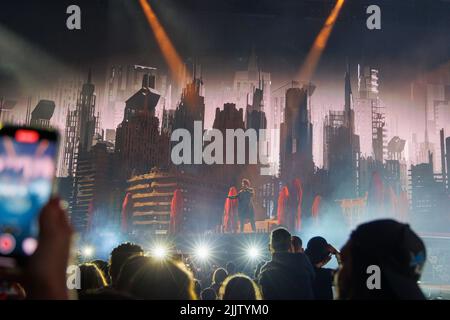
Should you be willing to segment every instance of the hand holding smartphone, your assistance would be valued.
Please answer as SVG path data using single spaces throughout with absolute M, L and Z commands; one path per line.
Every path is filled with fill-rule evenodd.
M 56 166 L 56 158 L 58 147 L 58 135 L 57 131 L 38 129 L 29 127 L 5 126 L 0 128 L 0 267 L 13 268 L 22 266 L 26 261 L 28 257 L 32 255 L 37 247 L 38 227 L 39 214 L 52 195 Z

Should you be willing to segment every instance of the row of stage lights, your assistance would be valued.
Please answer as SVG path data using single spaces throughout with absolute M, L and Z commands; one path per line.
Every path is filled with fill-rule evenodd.
M 201 262 L 206 262 L 212 259 L 214 255 L 212 247 L 205 243 L 197 245 L 193 248 L 191 255 Z M 171 251 L 170 246 L 163 244 L 156 244 L 152 246 L 148 254 L 158 260 L 163 260 L 171 257 L 172 249 Z M 264 250 L 260 246 L 254 245 L 250 245 L 243 249 L 243 256 L 250 260 L 254 261 L 262 258 L 264 254 Z M 95 248 L 90 245 L 86 245 L 80 249 L 80 253 L 85 259 L 89 259 L 95 257 Z

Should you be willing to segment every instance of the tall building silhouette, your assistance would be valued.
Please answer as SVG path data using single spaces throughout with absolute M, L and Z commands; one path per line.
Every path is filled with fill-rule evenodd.
M 421 225 L 422 230 L 441 230 L 443 221 L 448 218 L 448 212 L 449 198 L 445 191 L 443 181 L 439 181 L 438 176 L 434 174 L 433 161 L 433 155 L 429 152 L 429 159 L 427 163 L 423 163 L 411 166 L 410 170 L 411 202 L 411 209 L 413 216 L 413 222 Z
M 248 61 L 246 70 L 235 71 L 233 85 L 234 101 L 236 104 L 237 108 L 244 108 L 245 112 L 246 128 L 262 127 L 270 129 L 279 128 L 279 124 L 280 120 L 278 110 L 272 106 L 272 90 L 271 73 L 263 71 L 254 48 L 252 48 Z M 271 164 L 271 173 L 275 175 L 279 172 L 276 171 L 278 164 L 279 152 L 278 148 L 279 140 L 279 131 L 271 130 L 266 138 L 268 144 L 272 151 L 269 155 L 269 161 Z M 260 112 L 264 112 L 264 117 L 260 117 Z M 259 112 L 259 115 L 255 115 L 254 111 Z M 261 123 L 256 125 L 256 121 Z
M 113 190 L 112 177 L 114 173 L 113 162 L 113 152 L 109 149 L 106 141 L 99 141 L 87 152 L 80 154 L 77 160 L 77 169 L 73 178 L 73 195 L 69 205 L 69 211 L 72 223 L 77 231 L 83 233 L 92 231 L 95 232 L 100 228 L 106 227 L 111 223 L 115 222 L 113 207 Z
M 247 104 L 246 109 L 246 115 L 245 119 L 246 123 L 246 127 L 247 129 L 251 128 L 256 130 L 263 129 L 267 129 L 267 120 L 266 115 L 264 111 L 263 105 L 263 101 L 264 91 L 262 83 L 259 88 L 255 88 L 253 93 L 252 104 Z
M 237 165 L 237 152 L 236 138 L 235 140 L 233 152 L 234 155 L 233 160 L 233 164 L 226 164 L 227 155 L 226 132 L 227 129 L 234 129 L 232 130 L 240 129 L 245 130 L 244 114 L 242 108 L 237 109 L 235 103 L 225 103 L 222 110 L 217 107 L 213 125 L 213 129 L 220 130 L 224 138 L 224 142 L 222 148 L 224 163 L 222 164 L 215 165 L 211 168 L 219 181 L 223 182 L 226 186 L 238 185 L 245 166 L 246 165 Z M 248 147 L 246 144 L 245 152 L 248 153 Z
M 202 87 L 203 83 L 201 79 L 196 78 L 194 74 L 194 79 L 189 83 L 186 86 L 183 90 L 180 102 L 176 109 L 174 117 L 174 129 L 182 128 L 188 130 L 193 136 L 194 132 L 194 121 L 202 121 L 202 133 L 204 129 L 204 123 L 205 105 L 204 98 L 202 95 Z
M 102 111 L 102 118 L 103 126 L 109 128 L 115 128 L 122 122 L 125 104 L 126 100 L 141 88 L 142 80 L 144 74 L 153 73 L 156 68 L 138 65 L 113 65 L 109 67 L 105 87 L 104 108 Z
M 81 91 L 77 100 L 76 108 L 68 112 L 67 117 L 64 144 L 64 160 L 67 170 L 67 179 L 71 180 L 72 184 L 72 194 L 69 201 L 69 212 L 72 223 L 77 231 L 82 232 L 87 232 L 92 225 L 93 218 L 102 211 L 107 213 L 111 210 L 106 199 L 110 193 L 109 184 L 108 182 L 111 177 L 111 163 L 112 157 L 111 152 L 107 150 L 106 144 L 102 142 L 102 137 L 99 133 L 98 123 L 99 119 L 98 113 L 96 113 L 96 99 L 95 86 L 92 82 L 92 72 L 89 71 L 87 82 L 83 84 Z
M 362 157 L 371 157 L 382 163 L 385 157 L 386 149 L 386 139 L 385 114 L 384 109 L 381 105 L 379 95 L 379 70 L 370 66 L 364 66 L 358 65 L 358 95 L 355 100 L 355 133 L 359 135 L 360 139 L 360 146 Z
M 358 195 L 358 162 L 360 149 L 359 138 L 355 133 L 355 116 L 352 107 L 352 95 L 349 70 L 347 69 L 345 76 L 345 96 L 344 111 L 330 111 L 325 120 L 324 127 L 324 168 L 329 171 L 329 179 L 334 195 L 334 199 L 353 198 Z
M 310 178 L 314 170 L 314 166 L 312 152 L 313 127 L 310 118 L 310 112 L 308 106 L 308 102 L 313 90 L 310 86 L 304 86 L 301 88 L 293 87 L 286 90 L 286 100 L 283 123 L 281 124 L 280 137 L 280 178 L 285 183 L 289 183 L 295 178 L 300 178 L 304 183 Z
M 73 176 L 76 170 L 76 166 L 77 158 L 79 155 L 90 151 L 96 137 L 96 133 L 98 129 L 98 115 L 96 115 L 96 101 L 95 86 L 92 82 L 92 72 L 89 70 L 87 81 L 83 85 L 78 97 L 75 109 L 68 111 L 66 122 L 66 127 L 64 139 L 64 164 L 66 172 L 65 176 Z
M 246 106 L 248 103 L 252 103 L 251 99 L 254 91 L 257 88 L 264 88 L 261 104 L 266 112 L 270 111 L 271 95 L 271 74 L 267 72 L 263 72 L 260 68 L 255 50 L 252 48 L 251 54 L 248 60 L 247 69 L 235 72 L 233 84 L 233 88 L 235 96 L 235 102 L 238 108 Z
M 85 77 L 79 74 L 74 75 L 70 74 L 66 74 L 63 76 L 58 78 L 53 85 L 50 86 L 39 92 L 38 97 L 42 99 L 54 101 L 56 106 L 54 113 L 51 120 L 51 125 L 56 128 L 58 128 L 62 131 L 64 131 L 68 112 L 76 108 L 79 97 Z
M 195 154 L 199 155 L 202 151 L 203 145 L 204 121 L 205 115 L 205 104 L 204 97 L 202 94 L 202 87 L 203 83 L 201 79 L 197 78 L 194 70 L 193 80 L 183 89 L 180 102 L 175 110 L 173 122 L 173 130 L 180 129 L 184 129 L 189 132 L 191 139 L 191 155 L 190 164 L 186 165 L 182 165 L 179 167 L 192 172 L 197 172 L 201 169 L 197 165 L 201 164 L 201 160 L 199 157 L 195 157 Z M 195 122 L 200 122 L 197 132 L 194 131 Z
M 159 100 L 160 96 L 159 92 L 154 89 L 155 83 L 155 76 L 146 74 L 143 77 L 141 89 L 127 100 L 124 112 L 123 120 L 116 130 L 115 149 L 117 174 L 120 180 L 124 181 L 133 175 L 145 173 L 156 166 L 161 166 L 165 160 L 167 162 L 168 139 L 163 139 L 159 129 L 159 120 L 155 115 L 155 108 Z

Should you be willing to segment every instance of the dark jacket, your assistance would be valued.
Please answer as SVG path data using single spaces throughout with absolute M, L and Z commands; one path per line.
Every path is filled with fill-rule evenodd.
M 267 262 L 261 269 L 259 280 L 262 290 L 264 299 L 269 300 L 307 300 L 314 299 L 313 284 L 315 273 L 313 268 L 307 256 L 302 253 L 294 253 L 282 252 L 280 253 L 274 253 L 271 261 Z
M 333 278 L 335 270 L 326 268 L 314 268 L 316 276 L 313 283 L 313 287 L 314 295 L 316 300 L 333 300 Z
M 251 188 L 242 188 L 236 196 L 230 196 L 227 198 L 234 199 L 238 199 L 238 206 L 239 218 L 242 219 L 250 218 L 250 219 L 254 217 L 254 213 L 253 200 L 254 190 Z

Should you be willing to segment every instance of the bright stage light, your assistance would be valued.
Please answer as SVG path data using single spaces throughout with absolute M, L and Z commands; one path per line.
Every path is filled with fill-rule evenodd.
M 166 247 L 162 245 L 156 245 L 153 249 L 152 247 L 151 254 L 152 256 L 158 259 L 163 259 L 167 257 L 168 253 L 168 251 Z
M 195 256 L 201 260 L 207 260 L 210 256 L 211 252 L 209 247 L 207 245 L 203 244 L 198 246 L 195 249 Z
M 167 63 L 172 74 L 177 81 L 182 84 L 184 79 L 183 78 L 182 71 L 184 67 L 182 60 L 165 30 L 148 1 L 149 0 L 138 0 L 150 26 L 154 34 L 156 40 Z
M 336 22 L 340 12 L 344 4 L 345 0 L 337 0 L 335 5 L 316 38 L 299 72 L 298 78 L 302 81 L 306 82 L 310 82 L 313 76 L 322 54 L 326 47 L 329 38 Z
M 89 245 L 87 245 L 83 247 L 81 251 L 82 255 L 86 258 L 90 258 L 94 255 L 95 251 L 94 247 Z
M 247 254 L 249 258 L 253 260 L 259 258 L 261 256 L 261 252 L 260 248 L 259 248 L 255 246 L 252 246 L 247 249 Z

